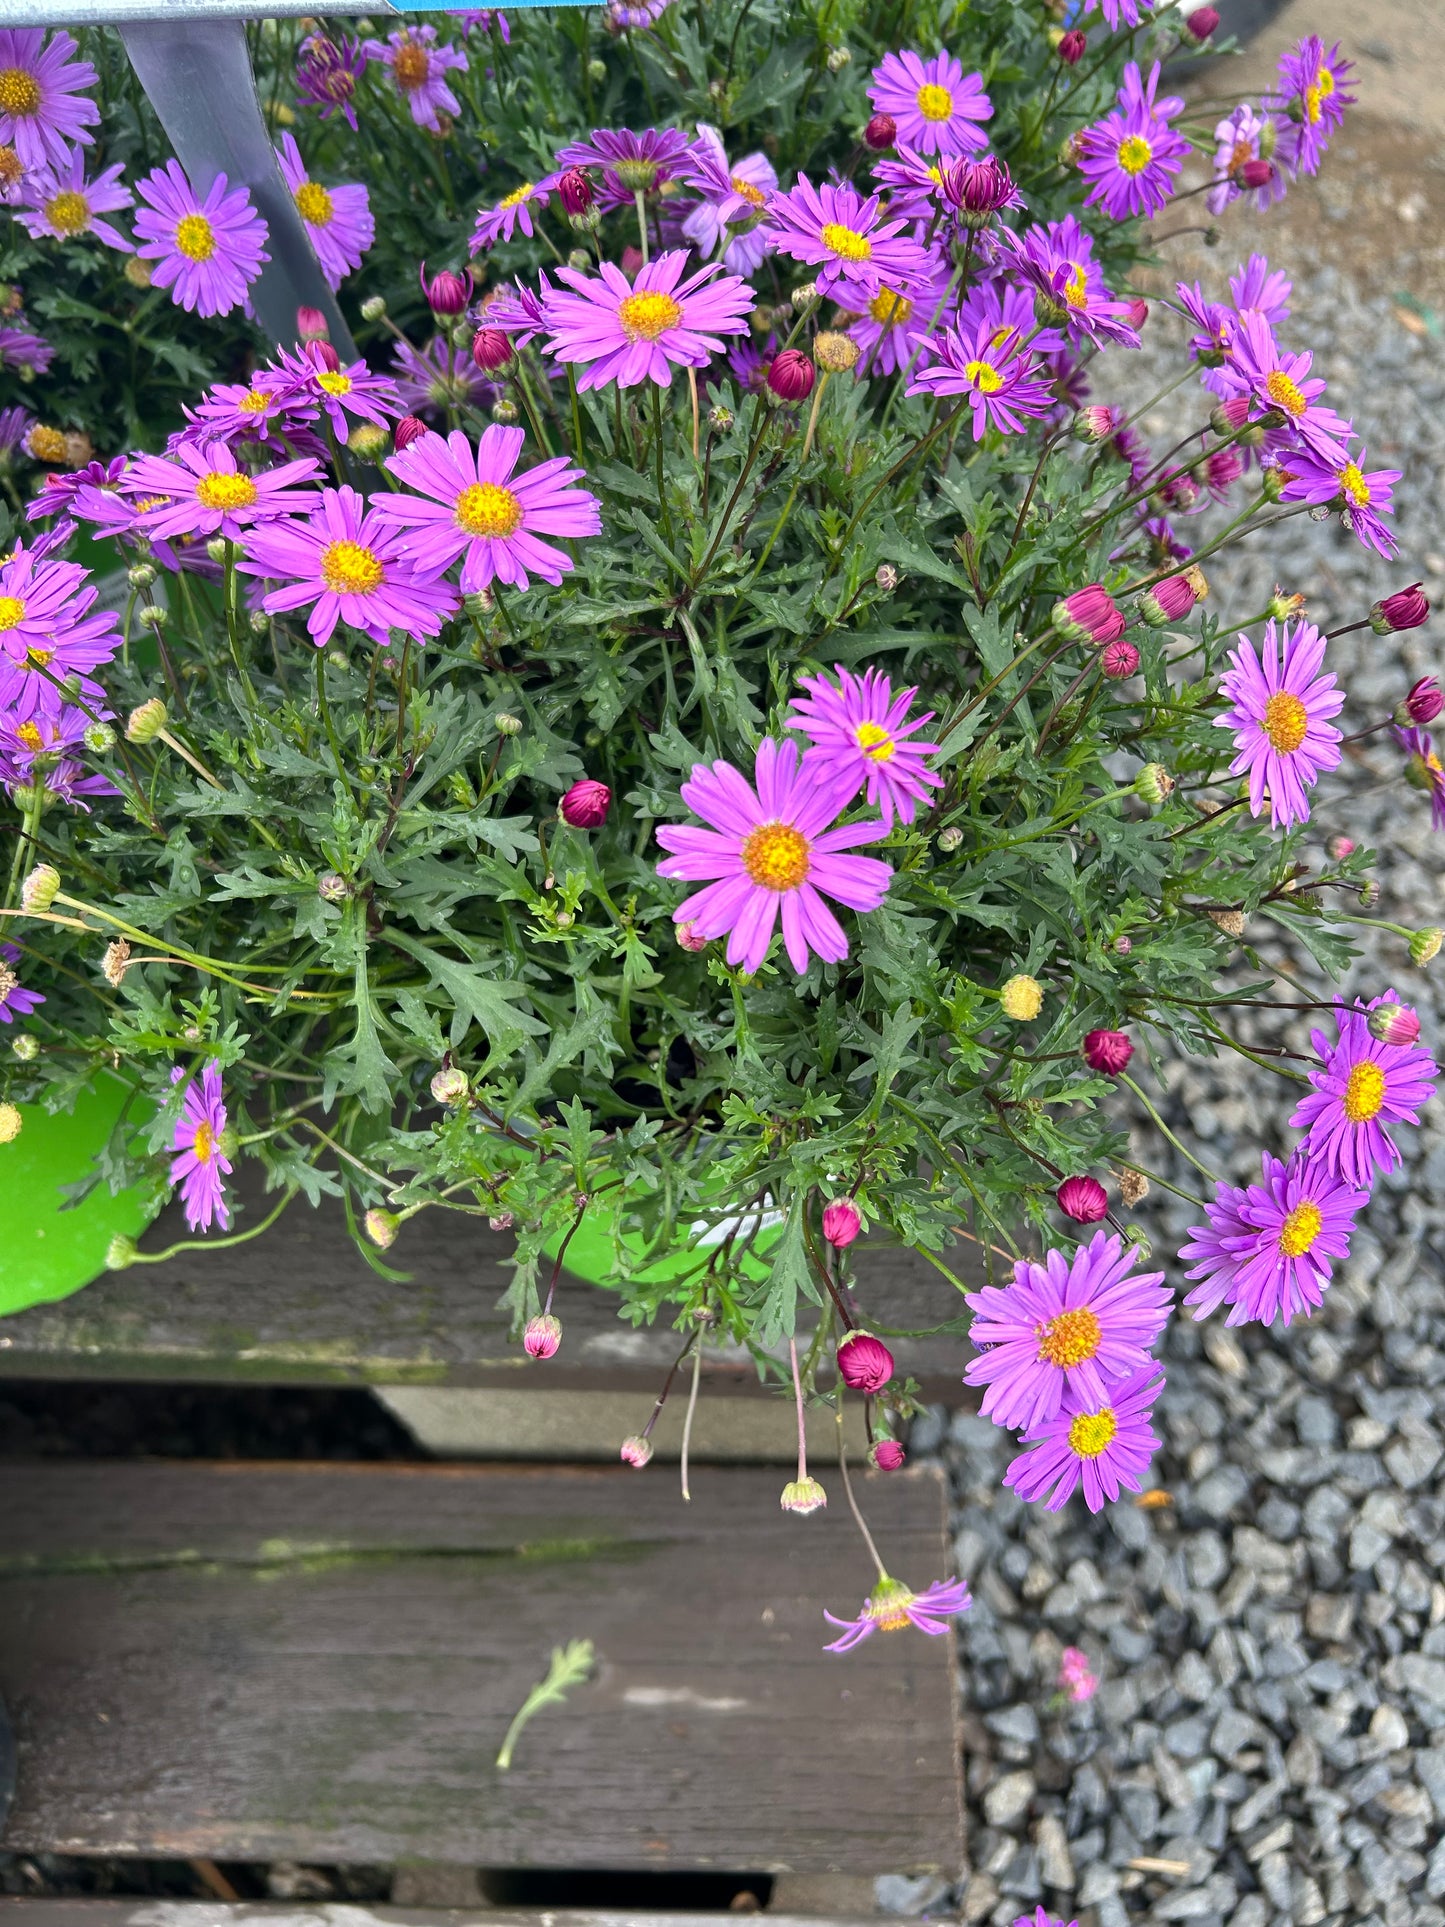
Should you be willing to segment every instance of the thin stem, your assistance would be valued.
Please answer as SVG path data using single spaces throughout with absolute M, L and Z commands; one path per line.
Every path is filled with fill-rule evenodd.
M 796 1406 L 798 1442 L 798 1462 L 797 1479 L 800 1484 L 807 1480 L 805 1416 L 804 1400 L 799 1369 L 795 1339 L 789 1338 L 789 1351 Z
M 822 396 L 832 373 L 825 369 L 814 390 L 805 434 L 805 438 L 800 460 L 805 463 L 810 453 L 815 433 Z
M 699 1392 L 702 1349 L 700 1342 L 693 1352 L 693 1370 L 681 1444 L 680 1467 L 681 1495 L 684 1501 L 690 1503 L 691 1497 L 689 1486 L 689 1457 L 691 1433 Z
M 1221 1181 L 1206 1167 L 1176 1138 L 1138 1084 L 1125 1073 L 1120 1073 L 1119 1081 L 1132 1090 L 1166 1140 L 1214 1185 L 1218 1187 Z
M 880 1579 L 886 1581 L 889 1577 L 868 1527 L 858 1506 L 852 1487 L 847 1464 L 844 1436 L 842 1399 L 840 1394 L 837 1415 L 838 1458 L 842 1480 L 849 1507 L 879 1574 Z
M 638 222 L 642 263 L 645 268 L 649 262 L 649 242 L 644 189 L 636 188 L 634 193 Z
M 280 1201 L 265 1219 L 250 1229 L 225 1236 L 178 1242 L 157 1253 L 134 1253 L 129 1260 L 129 1264 L 159 1264 L 191 1251 L 209 1251 L 241 1245 L 261 1235 L 274 1224 L 297 1194 L 298 1186 L 289 1188 Z

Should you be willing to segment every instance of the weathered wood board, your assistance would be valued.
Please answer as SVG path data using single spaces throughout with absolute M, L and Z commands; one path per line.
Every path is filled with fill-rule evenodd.
M 873 1576 L 838 1489 L 830 1510 L 803 1521 L 779 1513 L 777 1471 L 699 1467 L 687 1507 L 672 1477 L 607 1468 L 10 1462 L 0 1497 L 0 1688 L 15 1722 L 20 1770 L 2 1846 L 22 1850 L 336 1863 L 837 1872 L 958 1871 L 962 1824 L 952 1640 L 879 1634 L 850 1656 L 825 1654 L 823 1607 L 854 1613 Z M 860 1495 L 891 1571 L 920 1587 L 947 1571 L 946 1497 L 935 1468 L 859 1478 Z M 528 1726 L 509 1774 L 493 1764 L 507 1724 L 558 1643 L 593 1639 L 599 1659 L 593 1680 Z

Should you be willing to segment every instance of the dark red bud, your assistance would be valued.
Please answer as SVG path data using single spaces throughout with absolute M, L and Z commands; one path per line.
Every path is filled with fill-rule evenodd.
M 511 340 L 504 331 L 494 328 L 483 327 L 478 329 L 473 339 L 471 353 L 475 365 L 482 373 L 490 373 L 502 369 L 511 361 L 513 353 Z
M 770 366 L 766 379 L 768 388 L 780 399 L 787 402 L 799 402 L 810 396 L 815 380 L 815 370 L 812 362 L 807 355 L 796 349 L 788 349 L 779 353 Z
M 863 135 L 864 142 L 872 151 L 881 152 L 893 146 L 897 133 L 897 125 L 893 117 L 885 113 L 876 113 L 868 122 Z
M 581 168 L 573 167 L 563 172 L 557 180 L 557 192 L 568 215 L 578 215 L 586 213 L 592 205 L 595 198 L 593 186 L 587 174 Z
M 408 415 L 399 420 L 394 431 L 394 447 L 399 452 L 430 431 L 427 424 L 415 416 Z
M 1058 57 L 1068 66 L 1076 66 L 1082 58 L 1087 48 L 1087 35 L 1079 29 L 1070 29 L 1063 34 L 1057 46 Z

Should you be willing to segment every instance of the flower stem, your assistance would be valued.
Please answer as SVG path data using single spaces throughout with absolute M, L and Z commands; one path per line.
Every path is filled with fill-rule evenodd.
M 790 1337 L 789 1344 L 790 1361 L 796 1404 L 798 1440 L 798 1464 L 797 1479 L 800 1484 L 807 1480 L 805 1410 L 795 1340 Z
M 1221 1181 L 1190 1152 L 1174 1135 L 1140 1087 L 1127 1073 L 1120 1072 L 1119 1081 L 1133 1091 L 1156 1126 L 1169 1143 L 1178 1151 L 1212 1184 L 1218 1187 Z
M 700 1341 L 693 1352 L 693 1370 L 681 1444 L 680 1469 L 681 1495 L 684 1501 L 690 1503 L 691 1497 L 689 1486 L 689 1455 L 691 1435 L 699 1391 L 702 1348 Z
M 871 1533 L 858 1506 L 852 1487 L 847 1462 L 843 1426 L 843 1406 L 840 1392 L 837 1416 L 838 1461 L 846 1498 L 855 1521 L 878 1571 L 880 1579 L 885 1581 L 890 1577 L 882 1561 Z

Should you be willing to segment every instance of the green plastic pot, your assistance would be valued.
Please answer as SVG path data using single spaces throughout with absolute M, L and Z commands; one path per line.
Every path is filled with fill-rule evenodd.
M 23 1129 L 13 1142 L 0 1146 L 0 1316 L 66 1298 L 96 1278 L 104 1269 L 107 1250 L 115 1235 L 138 1236 L 154 1215 L 155 1205 L 148 1187 L 135 1187 L 115 1195 L 101 1182 L 78 1205 L 68 1206 L 61 1187 L 83 1179 L 114 1128 L 129 1093 L 125 1084 L 105 1076 L 79 1097 L 71 1114 L 50 1114 L 38 1105 L 22 1105 Z

